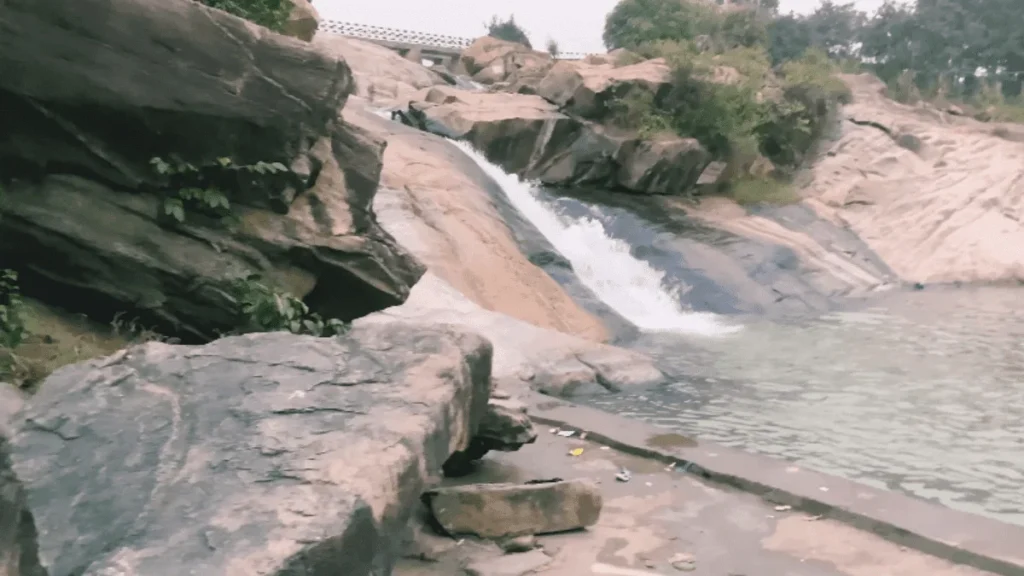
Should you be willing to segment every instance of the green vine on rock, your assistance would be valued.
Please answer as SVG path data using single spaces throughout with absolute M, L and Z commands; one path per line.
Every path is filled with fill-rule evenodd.
M 12 350 L 22 343 L 25 333 L 25 326 L 22 316 L 23 304 L 18 283 L 18 275 L 16 271 L 8 269 L 0 270 L 0 348 Z
M 185 222 L 188 212 L 194 212 L 228 221 L 232 220 L 230 193 L 225 183 L 231 176 L 236 181 L 238 173 L 242 172 L 259 175 L 270 175 L 288 172 L 288 168 L 280 162 L 269 163 L 261 161 L 251 165 L 239 165 L 227 157 L 218 158 L 216 162 L 198 166 L 174 157 L 168 160 L 158 157 L 150 159 L 150 164 L 169 192 L 165 195 L 163 203 L 163 214 L 180 223 Z
M 251 275 L 243 279 L 236 280 L 232 287 L 232 292 L 239 305 L 239 329 L 240 333 L 283 331 L 298 334 L 326 337 L 342 334 L 348 330 L 348 325 L 337 319 L 324 319 L 318 314 L 309 310 L 308 306 L 300 299 L 290 294 L 277 291 L 262 283 L 260 275 Z

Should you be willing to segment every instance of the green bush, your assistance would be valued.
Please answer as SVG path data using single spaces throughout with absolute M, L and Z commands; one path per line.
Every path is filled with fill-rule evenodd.
M 0 273 L 0 349 L 12 350 L 21 344 L 25 334 L 25 324 L 22 316 L 23 304 L 18 283 L 18 273 L 9 269 L 2 269 Z
M 277 32 L 281 32 L 294 6 L 291 0 L 198 0 L 203 4 L 235 15 Z
M 524 45 L 528 48 L 532 49 L 532 45 L 525 30 L 516 23 L 514 19 L 514 15 L 510 15 L 507 20 L 501 20 L 495 14 L 490 22 L 485 24 L 488 30 L 488 35 L 495 38 Z
M 261 282 L 259 275 L 252 275 L 244 279 L 236 280 L 232 287 L 232 293 L 239 305 L 239 333 L 282 331 L 324 337 L 345 333 L 349 326 L 338 319 L 325 319 L 315 312 L 311 312 L 306 304 L 291 294 L 276 291 Z
M 149 161 L 161 182 L 161 186 L 164 190 L 163 215 L 183 224 L 188 213 L 198 213 L 211 217 L 229 221 L 233 219 L 229 190 L 238 185 L 240 176 L 244 174 L 251 179 L 269 178 L 274 175 L 287 173 L 289 168 L 278 162 L 269 163 L 261 161 L 251 165 L 237 165 L 229 157 L 218 158 L 216 162 L 198 166 L 175 157 L 168 160 L 156 156 Z

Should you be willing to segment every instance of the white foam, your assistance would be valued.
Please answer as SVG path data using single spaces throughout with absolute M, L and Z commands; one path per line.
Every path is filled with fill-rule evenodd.
M 718 336 L 737 332 L 742 327 L 728 324 L 718 315 L 684 310 L 680 302 L 682 286 L 666 287 L 665 273 L 632 256 L 628 243 L 609 236 L 601 222 L 590 218 L 570 218 L 557 213 L 536 196 L 532 186 L 488 161 L 465 142 L 452 142 L 472 159 L 499 185 L 515 208 L 538 229 L 559 252 L 570 261 L 577 276 L 600 299 L 623 317 L 644 331 Z

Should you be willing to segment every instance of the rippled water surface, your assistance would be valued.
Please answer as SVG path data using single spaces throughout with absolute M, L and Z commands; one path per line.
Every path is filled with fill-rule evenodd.
M 751 319 L 741 333 L 719 338 L 650 335 L 636 346 L 651 352 L 680 377 L 678 383 L 659 391 L 594 399 L 589 403 L 706 439 L 800 462 L 804 466 L 885 488 L 899 490 L 956 508 L 1024 525 L 1024 288 L 988 288 L 892 293 L 856 311 L 842 312 L 791 325 Z

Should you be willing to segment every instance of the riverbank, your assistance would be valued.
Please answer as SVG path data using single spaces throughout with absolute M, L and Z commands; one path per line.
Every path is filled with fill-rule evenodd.
M 585 531 L 537 537 L 541 551 L 503 555 L 496 545 L 469 539 L 456 541 L 434 535 L 414 522 L 416 536 L 407 543 L 406 556 L 396 565 L 395 576 L 449 576 L 469 567 L 468 574 L 578 576 L 586 575 L 655 576 L 691 572 L 696 574 L 778 576 L 976 576 L 993 573 L 962 564 L 974 544 L 967 543 L 935 556 L 920 552 L 907 538 L 901 543 L 847 523 L 843 509 L 807 509 L 782 491 L 757 495 L 703 480 L 684 465 L 666 464 L 683 461 L 670 445 L 674 436 L 632 421 L 570 405 L 534 404 L 535 422 L 546 424 L 537 443 L 519 452 L 488 455 L 473 475 L 445 483 L 520 482 L 539 478 L 588 479 L 599 483 L 605 502 L 599 524 Z M 987 553 L 1010 552 L 1021 534 L 996 523 L 970 518 L 966 524 L 953 511 L 916 509 L 908 497 L 896 496 L 894 512 L 911 512 L 918 521 L 931 521 L 995 538 Z M 1024 570 L 1024 559 L 1012 564 L 992 558 L 972 558 L 972 563 L 998 569 L 994 573 L 1019 574 Z M 760 457 L 759 466 L 742 471 L 750 482 L 762 482 L 780 463 Z M 564 430 L 590 430 L 586 439 L 561 437 L 551 432 L 557 421 Z M 831 478 L 815 477 L 815 481 L 833 488 L 835 496 L 848 487 Z M 725 469 L 689 451 L 690 462 L 703 461 L 710 468 Z M 628 483 L 614 479 L 623 467 L 632 473 Z M 735 457 L 729 449 L 716 453 L 723 464 Z M 864 504 L 846 501 L 848 510 L 867 508 Z M 664 443 L 659 449 L 649 446 L 652 437 Z M 579 457 L 568 454 L 573 449 L 583 449 Z

